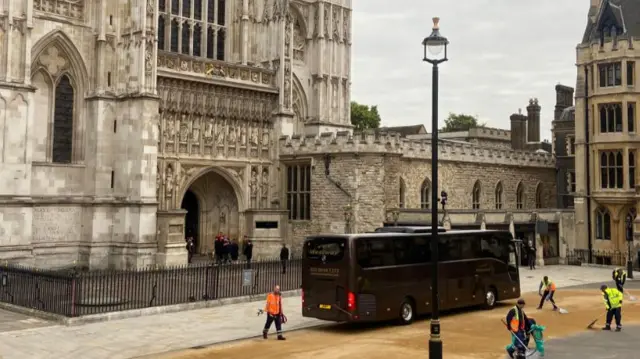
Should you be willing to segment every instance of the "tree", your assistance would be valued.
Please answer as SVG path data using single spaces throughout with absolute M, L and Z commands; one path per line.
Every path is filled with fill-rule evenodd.
M 375 129 L 379 128 L 381 123 L 381 119 L 376 106 L 371 106 L 371 107 L 352 101 L 350 105 L 351 111 L 351 124 L 355 126 L 355 130 L 358 131 L 369 129 Z
M 467 131 L 472 128 L 477 127 L 485 127 L 486 123 L 479 124 L 477 117 L 471 115 L 450 113 L 445 121 L 445 126 L 441 130 L 441 132 L 446 132 Z

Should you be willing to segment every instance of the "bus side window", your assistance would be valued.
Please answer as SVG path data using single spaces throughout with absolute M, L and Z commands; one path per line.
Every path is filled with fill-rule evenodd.
M 412 249 L 410 245 L 411 243 L 411 238 L 397 238 L 393 240 L 394 246 L 395 260 L 395 264 L 399 265 L 412 264 Z
M 358 241 L 358 263 L 362 268 L 375 267 L 391 266 L 395 264 L 395 256 L 393 248 L 391 245 L 391 241 L 384 239 L 377 239 L 362 240 Z M 364 248 L 359 248 L 360 245 L 364 245 Z
M 412 246 L 413 248 L 412 253 L 413 257 L 412 259 L 413 263 L 427 263 L 431 261 L 431 251 L 429 237 L 412 237 L 413 241 Z

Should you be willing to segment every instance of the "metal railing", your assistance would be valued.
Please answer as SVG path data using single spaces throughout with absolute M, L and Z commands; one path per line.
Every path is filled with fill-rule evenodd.
M 566 263 L 569 265 L 593 264 L 607 266 L 617 266 L 626 268 L 628 257 L 628 251 L 612 250 L 591 250 L 591 263 L 589 263 L 589 249 L 573 249 L 567 251 L 566 258 Z M 633 264 L 633 268 L 640 269 L 640 265 L 636 256 L 632 251 L 631 258 Z
M 123 271 L 110 270 L 81 272 L 74 269 L 61 271 L 38 269 L 29 267 L 8 265 L 0 266 L 0 302 L 6 303 L 69 317 L 73 317 L 151 307 L 172 305 L 209 300 L 265 294 L 271 291 L 277 283 L 283 291 L 299 289 L 301 285 L 301 258 L 293 258 L 285 262 L 286 271 L 283 271 L 283 263 L 279 260 L 254 261 L 250 265 L 245 262 L 226 264 L 207 264 Z

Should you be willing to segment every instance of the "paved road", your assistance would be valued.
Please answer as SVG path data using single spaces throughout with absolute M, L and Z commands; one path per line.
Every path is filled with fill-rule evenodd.
M 0 333 L 0 352 L 4 359 L 44 359 L 59 358 L 124 359 L 200 346 L 205 346 L 252 337 L 259 334 L 265 318 L 256 316 L 256 310 L 263 306 L 263 301 L 206 309 L 97 323 L 73 327 L 53 326 Z M 537 291 L 540 278 L 546 274 L 554 280 L 559 288 L 609 280 L 611 276 L 611 269 L 566 266 L 551 266 L 533 271 L 526 269 L 521 272 L 521 287 L 523 292 Z M 286 329 L 293 330 L 326 324 L 326 322 L 302 317 L 299 309 L 301 306 L 300 297 L 285 298 L 283 304 L 289 319 Z
M 613 332 L 603 332 L 599 330 L 594 330 L 590 331 L 566 338 L 552 339 L 545 343 L 546 357 L 557 359 L 591 358 L 608 359 L 628 359 L 640 357 L 638 342 L 640 342 L 640 326 L 625 327 L 623 331 L 619 333 Z M 536 359 L 540 357 L 536 355 L 532 355 L 527 359 Z

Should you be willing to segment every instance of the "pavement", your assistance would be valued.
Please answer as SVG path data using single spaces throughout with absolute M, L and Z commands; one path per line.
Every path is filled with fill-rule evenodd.
M 545 343 L 545 351 L 554 359 L 594 358 L 609 359 L 627 359 L 640 357 L 638 353 L 640 337 L 640 326 L 632 326 L 630 327 L 625 327 L 622 332 L 603 332 L 599 330 L 594 330 L 582 333 L 574 336 L 550 340 Z M 532 355 L 528 359 L 533 359 L 537 357 Z
M 24 328 L 17 325 L 0 333 L 0 354 L 3 359 L 86 359 L 127 359 L 197 347 L 202 347 L 259 336 L 265 318 L 257 315 L 257 310 L 263 306 L 263 301 L 182 312 L 164 314 L 74 326 L 64 326 L 53 323 L 33 322 L 23 322 L 31 318 L 17 319 L 9 322 L 13 323 L 18 322 L 29 328 Z M 550 266 L 534 270 L 521 269 L 521 288 L 523 292 L 537 291 L 541 276 L 548 275 L 561 288 L 605 282 L 611 280 L 611 269 L 573 266 Z M 283 305 L 289 321 L 286 326 L 287 331 L 308 328 L 329 323 L 300 316 L 301 298 L 296 297 L 283 298 Z M 5 323 L 0 319 L 0 327 Z M 0 318 L 6 313 L 0 312 Z M 7 313 L 8 317 L 15 314 Z

